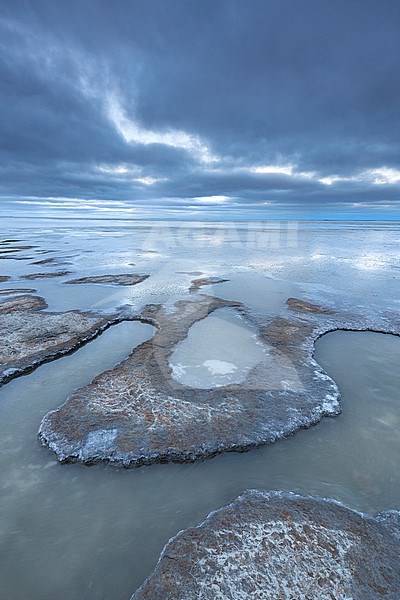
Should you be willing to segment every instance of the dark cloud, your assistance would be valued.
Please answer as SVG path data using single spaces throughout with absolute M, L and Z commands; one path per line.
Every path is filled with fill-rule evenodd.
M 269 213 L 269 206 L 308 211 L 327 209 L 331 215 L 357 204 L 366 212 L 396 216 L 400 202 L 400 132 L 398 102 L 400 91 L 400 8 L 397 0 L 338 0 L 251 0 L 143 0 L 111 2 L 104 0 L 8 2 L 3 0 L 0 15 L 0 140 L 0 192 L 3 209 L 50 208 L 56 201 L 47 198 L 73 198 L 76 211 L 88 200 L 107 202 L 107 208 L 144 208 L 158 216 L 197 205 L 202 214 L 216 210 L 228 217 L 235 209 L 246 215 Z M 91 205 L 94 212 L 105 204 Z

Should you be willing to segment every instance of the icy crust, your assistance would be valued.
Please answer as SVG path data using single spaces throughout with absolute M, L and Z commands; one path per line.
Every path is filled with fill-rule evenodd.
M 377 514 L 376 518 L 392 531 L 393 535 L 398 539 L 400 544 L 400 511 L 394 510 L 389 510 Z
M 317 598 L 323 600 L 335 598 L 343 600 L 397 599 L 400 588 L 400 542 L 385 525 L 373 517 L 356 512 L 335 501 L 285 492 L 267 492 L 248 490 L 232 503 L 210 514 L 205 521 L 196 527 L 180 532 L 168 542 L 153 573 L 130 600 L 248 600 Z
M 57 358 L 77 348 L 98 335 L 111 325 L 122 320 L 120 316 L 108 317 L 91 313 L 85 313 L 77 311 L 71 311 L 60 313 L 40 312 L 48 306 L 42 297 L 28 295 L 21 295 L 0 301 L 0 385 L 4 384 L 17 376 L 35 369 L 39 365 Z
M 261 319 L 242 304 L 198 294 L 195 299 L 177 302 L 173 312 L 159 305 L 149 305 L 142 314 L 143 318 L 155 323 L 158 329 L 154 337 L 135 349 L 125 361 L 94 379 L 92 383 L 77 391 L 58 409 L 47 414 L 42 421 L 39 432 L 41 441 L 55 452 L 60 461 L 81 461 L 88 464 L 99 461 L 107 461 L 115 465 L 134 466 L 169 461 L 185 462 L 208 457 L 224 451 L 243 451 L 252 447 L 272 442 L 318 422 L 324 416 L 334 416 L 340 413 L 339 391 L 336 385 L 313 359 L 314 342 L 320 335 L 335 329 L 372 330 L 400 333 L 400 322 L 395 315 L 377 315 L 373 321 L 348 313 L 334 313 L 313 305 L 313 309 L 298 313 L 299 299 L 296 304 L 297 310 L 282 316 Z M 173 378 L 168 359 L 176 344 L 187 336 L 190 326 L 222 306 L 235 307 L 257 326 L 260 340 L 268 348 L 269 360 L 253 368 L 242 383 L 211 389 L 196 389 L 183 386 Z

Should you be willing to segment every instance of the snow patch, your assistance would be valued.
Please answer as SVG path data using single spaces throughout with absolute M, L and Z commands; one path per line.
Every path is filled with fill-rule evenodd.
M 237 369 L 237 366 L 232 363 L 215 359 L 216 360 L 207 360 L 202 364 L 210 371 L 212 375 L 225 375 L 234 373 Z

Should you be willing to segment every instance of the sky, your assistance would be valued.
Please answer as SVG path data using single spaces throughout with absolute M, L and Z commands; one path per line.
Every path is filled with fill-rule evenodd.
M 0 0 L 0 215 L 115 218 L 240 219 L 359 219 L 400 220 L 400 0 L 50 0 Z

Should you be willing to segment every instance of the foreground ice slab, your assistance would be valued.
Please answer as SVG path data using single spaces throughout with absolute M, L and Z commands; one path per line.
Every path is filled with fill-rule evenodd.
M 88 464 L 98 461 L 108 461 L 115 465 L 136 466 L 169 460 L 183 462 L 212 456 L 223 451 L 242 450 L 272 442 L 318 422 L 324 416 L 334 416 L 340 412 L 338 388 L 313 359 L 314 341 L 323 333 L 339 328 L 360 330 L 367 329 L 400 333 L 399 317 L 393 314 L 377 316 L 373 321 L 346 312 L 338 313 L 297 299 L 289 302 L 291 309 L 276 317 L 260 318 L 242 304 L 200 294 L 192 300 L 178 301 L 173 312 L 159 305 L 149 305 L 141 317 L 159 328 L 154 337 L 137 348 L 128 358 L 113 369 L 98 376 L 92 383 L 76 392 L 57 410 L 47 414 L 41 424 L 39 434 L 41 441 L 55 452 L 60 461 L 81 461 Z M 191 326 L 224 305 L 234 307 L 257 326 L 260 340 L 269 353 L 268 360 L 253 367 L 241 383 L 210 389 L 197 389 L 184 386 L 172 377 L 169 358 L 175 346 L 186 337 Z
M 381 598 L 396 600 L 399 596 L 400 584 L 400 542 L 398 536 L 400 529 L 400 513 L 395 511 L 379 514 L 376 518 L 356 512 L 334 501 L 282 492 L 267 492 L 248 490 L 231 504 L 210 514 L 201 525 L 181 532 L 166 545 L 154 572 L 133 596 L 131 600 L 259 600 L 283 598 L 303 598 L 365 600 Z
M 40 364 L 55 359 L 81 345 L 98 334 L 113 323 L 121 320 L 121 318 L 71 311 L 60 313 L 41 312 L 47 305 L 45 300 L 41 297 L 25 294 L 5 299 L 0 301 L 0 386 L 16 376 L 31 370 Z

